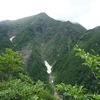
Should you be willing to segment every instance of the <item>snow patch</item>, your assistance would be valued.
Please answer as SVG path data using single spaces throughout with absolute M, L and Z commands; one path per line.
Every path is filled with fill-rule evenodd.
M 53 83 L 53 79 L 51 82 Z
M 51 67 L 46 60 L 45 62 L 44 60 L 45 65 L 47 68 L 47 73 L 50 74 L 51 72 L 52 65 Z
M 15 37 L 16 36 L 14 36 L 10 38 L 11 43 L 12 41 Z

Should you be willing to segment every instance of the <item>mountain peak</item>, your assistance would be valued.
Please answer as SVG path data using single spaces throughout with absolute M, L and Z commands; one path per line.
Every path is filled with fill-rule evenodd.
M 48 15 L 44 12 L 40 12 L 42 13 L 39 13 L 39 15 Z
M 35 16 L 46 17 L 50 17 L 44 12 L 40 13 Z

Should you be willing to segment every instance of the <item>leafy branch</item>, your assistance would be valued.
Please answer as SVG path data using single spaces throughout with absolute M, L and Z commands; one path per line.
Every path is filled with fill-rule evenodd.
M 83 64 L 87 66 L 91 69 L 91 71 L 93 74 L 96 80 L 97 79 L 99 82 L 100 80 L 99 81 L 100 76 L 100 56 L 98 53 L 97 55 L 89 54 L 87 51 L 87 53 L 83 50 L 85 49 L 80 49 L 77 44 L 74 49 L 77 51 L 76 56 L 80 56 L 83 60 L 84 58 L 84 63 Z M 92 51 L 95 53 L 95 52 L 93 49 Z

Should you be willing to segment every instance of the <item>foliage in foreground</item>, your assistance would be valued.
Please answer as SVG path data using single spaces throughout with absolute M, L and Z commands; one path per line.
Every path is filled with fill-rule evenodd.
M 50 94 L 50 92 L 46 87 L 46 86 L 43 82 L 39 81 L 38 80 L 35 84 L 31 79 L 31 78 L 26 75 L 24 75 L 21 73 L 22 67 L 21 67 L 23 64 L 22 60 L 22 56 L 17 52 L 15 52 L 11 49 L 6 49 L 6 53 L 5 54 L 3 53 L 0 57 L 0 73 L 2 74 L 1 78 L 0 87 L 0 100 L 56 100 L 53 94 Z M 15 74 L 16 72 L 17 74 L 17 75 Z
M 54 100 L 53 94 L 52 96 L 49 91 L 46 87 L 46 86 L 43 82 L 39 81 L 35 83 L 33 83 L 33 82 L 29 77 L 22 74 L 20 74 L 20 79 L 13 79 L 12 81 L 12 79 L 6 82 L 5 81 L 0 83 L 0 98 L 1 98 L 0 100 Z
M 61 94 L 62 95 L 64 100 L 100 100 L 100 94 L 98 94 L 98 90 L 95 91 L 95 93 L 88 93 L 86 88 L 85 88 L 82 86 L 74 85 L 76 86 L 68 85 L 63 84 L 65 83 L 60 83 L 62 84 L 57 85 L 57 89 Z M 76 56 L 80 56 L 83 60 L 84 58 L 84 62 L 83 64 L 89 67 L 91 70 L 95 78 L 98 82 L 99 85 L 100 83 L 100 55 L 97 54 L 97 55 L 90 54 L 85 52 L 84 49 L 81 49 L 77 46 L 79 45 L 76 45 L 75 50 L 77 51 Z M 95 53 L 93 50 L 92 51 Z
M 0 77 L 2 80 L 6 80 L 4 79 L 8 80 L 9 78 L 10 77 L 11 77 L 18 74 L 18 71 L 19 73 L 22 69 L 22 67 L 24 64 L 22 61 L 22 56 L 19 52 L 15 52 L 11 49 L 8 49 L 8 47 L 5 51 L 5 53 L 2 53 L 0 56 L 0 76 L 2 77 Z

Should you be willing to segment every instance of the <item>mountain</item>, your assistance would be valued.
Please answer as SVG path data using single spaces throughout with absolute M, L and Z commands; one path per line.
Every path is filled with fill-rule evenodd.
M 43 81 L 47 80 L 47 76 L 48 76 L 46 72 L 46 68 L 43 61 L 45 59 L 51 63 L 52 65 L 56 60 L 54 59 L 59 59 L 59 55 L 60 57 L 68 53 L 72 47 L 76 42 L 76 41 L 82 34 L 81 29 L 72 23 L 68 21 L 69 22 L 63 22 L 50 18 L 47 14 L 43 13 L 40 13 L 40 14 L 13 21 L 9 21 L 9 20 L 1 22 L 0 23 L 1 28 L 0 29 L 0 33 L 4 35 L 5 33 L 7 39 L 3 39 L 8 45 L 9 46 L 4 46 L 6 49 L 6 47 L 10 47 L 21 52 L 23 54 L 26 67 L 25 67 L 31 76 L 35 79 L 42 79 Z M 13 37 L 14 37 L 11 42 L 10 39 Z M 3 43 L 4 44 L 2 40 L 1 43 Z M 1 38 L 3 38 L 2 35 Z M 75 37 L 74 35 L 75 33 Z
M 90 70 L 86 66 L 82 67 L 82 60 L 79 58 L 75 56 L 74 46 L 77 44 L 82 48 L 91 53 L 90 49 L 94 49 L 97 53 L 100 53 L 99 47 L 100 39 L 99 41 L 100 33 L 100 28 L 99 26 L 95 28 L 90 30 L 86 30 L 83 26 L 78 23 L 73 23 L 69 21 L 65 22 L 59 21 L 60 20 L 55 20 L 44 13 L 41 13 L 36 15 L 20 19 L 14 21 L 10 21 L 8 20 L 0 22 L 0 53 L 4 51 L 5 48 L 11 48 L 16 51 L 16 50 L 22 53 L 23 57 L 23 60 L 25 64 L 24 68 L 27 72 L 35 81 L 40 80 L 45 81 L 43 82 L 48 83 L 49 76 L 46 71 L 47 70 L 45 64 L 44 65 L 44 60 L 48 61 L 53 67 L 52 69 L 54 77 L 55 83 L 56 84 L 63 82 L 69 84 L 74 84 L 76 83 L 80 85 L 84 85 L 89 88 L 89 85 L 93 86 L 94 82 L 97 82 L 94 80 L 90 80 L 94 78 L 93 77 Z

